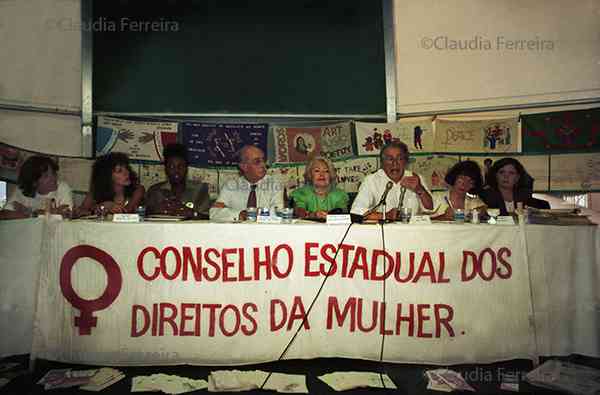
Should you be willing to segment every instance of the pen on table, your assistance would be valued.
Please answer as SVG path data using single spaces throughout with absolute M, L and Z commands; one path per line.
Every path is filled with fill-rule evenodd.
M 453 209 L 453 207 L 449 200 L 447 196 L 444 196 L 444 198 L 446 202 L 451 209 Z

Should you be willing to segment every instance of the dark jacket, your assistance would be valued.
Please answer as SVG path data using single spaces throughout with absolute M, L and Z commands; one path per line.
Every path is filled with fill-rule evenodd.
M 509 215 L 501 193 L 499 190 L 486 187 L 481 191 L 480 196 L 481 198 L 489 208 L 499 208 L 502 216 Z M 519 189 L 514 192 L 515 207 L 517 202 L 523 202 L 525 207 L 531 207 L 541 209 L 550 209 L 550 206 L 548 202 L 544 200 L 533 198 L 531 190 L 523 189 Z

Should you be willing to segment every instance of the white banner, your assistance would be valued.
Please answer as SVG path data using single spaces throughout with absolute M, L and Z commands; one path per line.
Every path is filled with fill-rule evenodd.
M 345 357 L 378 360 L 383 333 L 385 337 L 384 361 L 445 364 L 493 361 L 533 357 L 535 346 L 529 318 L 532 314 L 527 263 L 523 251 L 519 227 L 487 227 L 485 232 L 475 232 L 472 226 L 421 226 L 389 225 L 385 227 L 386 252 L 382 251 L 379 226 L 352 226 L 334 261 L 333 257 L 347 227 L 298 224 L 290 225 L 158 223 L 122 224 L 83 222 L 60 222 L 51 224 L 40 284 L 33 355 L 46 359 L 97 364 L 229 364 L 256 363 L 276 360 L 301 324 L 322 283 L 328 279 L 302 329 L 284 358 Z M 385 299 L 382 293 L 384 277 L 386 286 Z
M 29 219 L 16 221 L 0 221 L 0 299 L 1 303 L 0 316 L 0 358 L 13 355 L 30 353 L 32 342 L 32 325 L 34 318 L 35 304 L 39 271 L 41 264 L 42 241 L 44 228 L 40 219 Z

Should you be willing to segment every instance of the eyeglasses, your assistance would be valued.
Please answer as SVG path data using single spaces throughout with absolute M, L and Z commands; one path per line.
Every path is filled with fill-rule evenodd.
M 404 162 L 408 159 L 405 157 L 396 157 L 384 156 L 383 159 L 384 162 L 391 163 L 396 163 L 398 164 L 402 162 Z

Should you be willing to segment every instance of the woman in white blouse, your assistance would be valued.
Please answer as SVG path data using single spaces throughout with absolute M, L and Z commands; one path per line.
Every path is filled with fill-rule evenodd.
M 473 209 L 484 210 L 486 206 L 484 202 L 477 197 L 477 193 L 481 190 L 483 184 L 480 167 L 476 162 L 467 160 L 457 163 L 449 170 L 445 177 L 445 181 L 448 186 L 447 191 L 434 193 L 433 199 L 436 212 L 432 217 L 439 220 L 453 219 L 455 210 L 462 209 L 466 214 L 471 212 Z
M 18 179 L 18 188 L 9 198 L 5 206 L 0 212 L 0 219 L 21 219 L 45 213 L 58 214 L 69 217 L 73 204 L 71 188 L 65 183 L 58 181 L 57 174 L 59 167 L 50 157 L 34 155 L 28 158 L 20 168 Z

